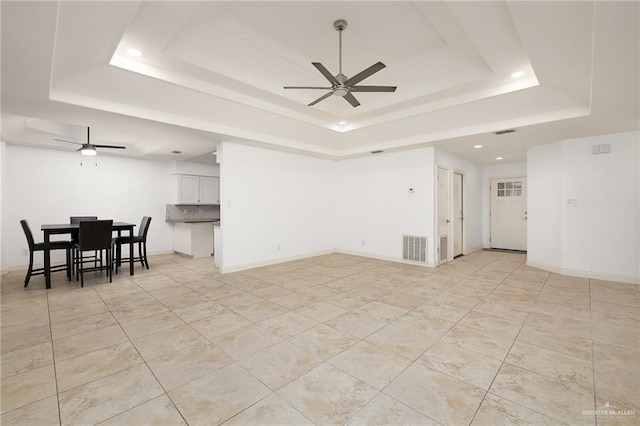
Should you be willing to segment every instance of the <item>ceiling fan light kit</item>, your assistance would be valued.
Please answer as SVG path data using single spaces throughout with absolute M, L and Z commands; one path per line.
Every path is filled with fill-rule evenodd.
M 301 89 L 328 90 L 330 91 L 307 105 L 312 106 L 333 95 L 342 97 L 355 108 L 360 105 L 359 101 L 353 96 L 352 92 L 395 92 L 397 86 L 356 86 L 356 84 L 367 78 L 386 67 L 382 62 L 378 62 L 348 79 L 342 72 L 342 33 L 349 23 L 343 19 L 339 19 L 334 22 L 333 26 L 339 33 L 339 73 L 334 76 L 320 62 L 312 62 L 313 66 L 331 83 L 331 87 L 299 86 L 285 86 L 284 89 Z
M 81 154 L 84 155 L 89 156 L 93 156 L 97 155 L 97 151 L 96 151 L 95 147 L 91 146 L 86 146 L 88 147 L 81 147 L 80 150 Z

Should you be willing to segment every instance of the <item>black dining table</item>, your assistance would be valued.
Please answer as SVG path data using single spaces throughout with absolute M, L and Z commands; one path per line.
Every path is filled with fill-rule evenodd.
M 44 272 L 46 285 L 46 289 L 51 289 L 50 254 L 50 236 L 58 234 L 75 234 L 79 233 L 79 224 L 73 224 L 68 223 L 64 224 L 44 224 L 40 227 L 44 234 Z M 113 222 L 113 231 L 117 231 L 119 238 L 122 231 L 128 231 L 129 236 L 133 237 L 133 232 L 136 225 L 132 223 L 122 222 Z M 129 247 L 129 253 L 130 275 L 134 275 L 133 248 L 134 244 L 131 237 Z

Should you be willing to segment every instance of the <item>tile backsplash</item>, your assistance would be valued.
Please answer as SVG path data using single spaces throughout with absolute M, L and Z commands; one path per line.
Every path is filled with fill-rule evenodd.
M 187 220 L 210 219 L 220 219 L 220 205 L 180 205 L 166 204 L 166 220 Z

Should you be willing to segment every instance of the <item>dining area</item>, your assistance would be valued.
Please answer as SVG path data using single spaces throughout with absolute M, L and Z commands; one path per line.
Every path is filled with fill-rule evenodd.
M 139 225 L 131 222 L 100 218 L 96 216 L 69 216 L 69 223 L 44 223 L 39 227 L 42 234 L 42 241 L 36 242 L 31 228 L 26 218 L 20 221 L 28 246 L 29 262 L 23 287 L 27 287 L 34 276 L 43 275 L 46 290 L 51 288 L 52 274 L 58 272 L 65 272 L 68 280 L 77 280 L 84 288 L 84 274 L 88 272 L 105 272 L 105 278 L 111 283 L 114 271 L 116 275 L 124 262 L 129 264 L 129 275 L 135 275 L 135 263 L 140 262 L 142 268 L 149 269 L 147 250 L 147 236 L 151 221 L 151 216 L 143 216 Z M 52 254 L 57 251 L 64 251 L 64 260 L 54 261 Z M 36 263 L 35 255 L 42 252 L 42 257 L 38 260 L 42 267 L 34 267 Z M 136 226 L 139 232 L 134 233 Z M 55 236 L 63 236 L 62 240 Z

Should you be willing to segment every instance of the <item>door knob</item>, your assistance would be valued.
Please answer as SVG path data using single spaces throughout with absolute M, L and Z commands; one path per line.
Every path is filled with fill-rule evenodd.
M 448 219 L 446 219 L 446 223 L 450 223 L 450 220 Z

